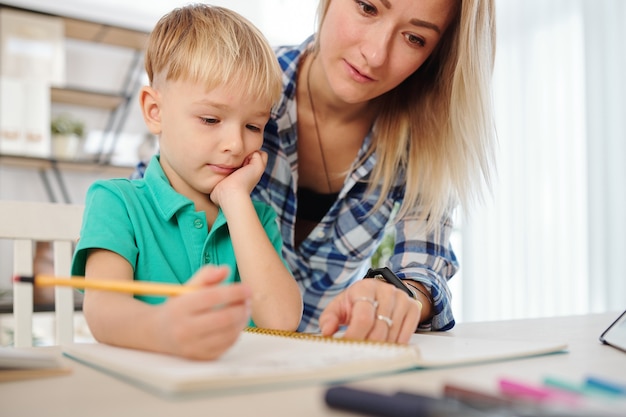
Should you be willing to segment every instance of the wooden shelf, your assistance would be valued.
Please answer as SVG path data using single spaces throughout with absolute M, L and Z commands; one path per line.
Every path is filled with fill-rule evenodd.
M 0 8 L 3 8 L 26 12 L 34 14 L 58 17 L 63 19 L 65 30 L 65 37 L 91 42 L 111 45 L 138 50 L 143 50 L 146 46 L 149 35 L 149 32 L 121 27 L 98 22 L 60 15 L 55 13 L 51 13 L 41 10 L 35 10 L 14 5 L 4 4 L 0 2 Z
M 144 32 L 106 25 L 98 23 L 64 17 L 65 27 L 65 36 L 71 38 L 85 41 L 118 46 L 140 50 L 145 49 L 149 34 Z
M 123 102 L 125 98 L 119 94 L 99 92 L 95 92 L 82 89 L 71 88 L 51 87 L 51 98 L 52 102 L 76 105 L 100 108 L 112 110 L 119 106 Z
M 24 156 L 20 155 L 10 155 L 0 154 L 0 165 L 5 166 L 9 166 L 21 168 L 31 168 L 44 170 L 54 168 L 66 171 L 83 172 L 96 172 L 113 177 L 129 177 L 136 167 L 114 165 L 99 163 L 87 160 L 60 160 L 53 158 Z

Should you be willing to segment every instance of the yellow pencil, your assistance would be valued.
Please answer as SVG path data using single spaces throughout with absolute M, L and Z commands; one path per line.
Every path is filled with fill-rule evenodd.
M 91 279 L 87 280 L 82 277 L 69 277 L 65 278 L 40 274 L 35 276 L 15 276 L 13 280 L 16 282 L 30 283 L 39 286 L 67 286 L 80 289 L 91 289 L 131 293 L 141 295 L 170 296 L 174 296 L 197 290 L 198 286 L 159 283 L 140 281 L 119 281 L 95 279 Z

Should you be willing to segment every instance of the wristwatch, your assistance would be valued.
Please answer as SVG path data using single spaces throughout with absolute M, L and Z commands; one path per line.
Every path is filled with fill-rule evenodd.
M 393 285 L 397 288 L 403 291 L 410 297 L 414 299 L 417 299 L 416 293 L 409 288 L 396 274 L 387 267 L 374 269 L 370 268 L 366 274 L 364 278 L 375 278 L 386 282 Z

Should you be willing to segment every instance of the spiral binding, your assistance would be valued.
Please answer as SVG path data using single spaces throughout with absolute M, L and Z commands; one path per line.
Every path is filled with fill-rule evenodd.
M 263 334 L 283 337 L 318 341 L 335 343 L 358 344 L 362 344 L 377 345 L 389 347 L 401 347 L 404 345 L 388 342 L 361 340 L 338 338 L 331 336 L 325 336 L 317 334 L 273 329 L 253 327 L 246 327 L 244 331 L 251 333 Z

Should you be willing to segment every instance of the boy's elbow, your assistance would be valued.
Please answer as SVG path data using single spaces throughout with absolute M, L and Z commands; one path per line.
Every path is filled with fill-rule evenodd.
M 277 330 L 293 332 L 297 331 L 299 325 L 301 320 L 301 318 L 296 319 L 292 320 L 287 320 L 282 323 L 279 324 Z
M 287 314 L 275 323 L 277 330 L 290 331 L 296 331 L 300 324 L 302 317 L 302 305 L 300 305 L 298 309 L 294 308 L 293 312 Z
M 268 320 L 267 326 L 260 326 L 275 330 L 288 331 L 292 332 L 297 330 L 300 324 L 302 317 L 302 313 L 303 307 L 301 302 L 300 304 L 284 310 L 280 313 L 274 315 L 271 320 Z
M 297 331 L 298 328 L 300 324 L 302 317 L 302 307 L 301 307 L 296 314 L 294 314 L 292 319 L 288 321 L 287 326 L 287 331 Z
M 303 314 L 303 309 L 304 307 L 301 295 L 300 294 L 298 290 L 298 301 L 295 307 L 294 308 L 293 319 L 291 320 L 290 327 L 290 331 L 296 331 L 298 328 L 301 322 Z

